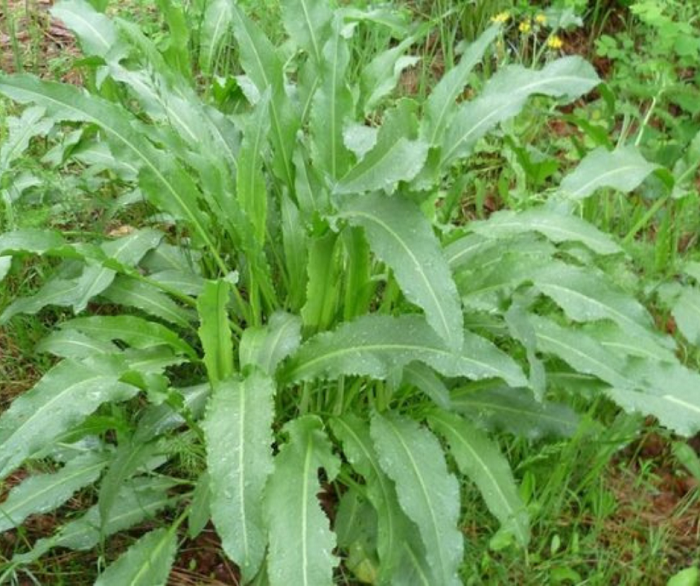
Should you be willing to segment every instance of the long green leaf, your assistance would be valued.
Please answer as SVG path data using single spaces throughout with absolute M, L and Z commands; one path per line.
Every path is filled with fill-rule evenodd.
M 97 356 L 92 359 L 81 362 L 66 360 L 54 367 L 29 391 L 18 397 L 0 418 L 0 478 L 4 477 L 22 463 L 24 459 L 50 444 L 59 436 L 80 422 L 98 408 L 102 403 L 123 401 L 135 395 L 138 389 L 118 381 L 124 370 L 124 363 L 115 356 Z
M 241 368 L 250 365 L 255 365 L 268 375 L 273 376 L 279 364 L 288 356 L 297 350 L 301 341 L 301 320 L 296 316 L 282 312 L 276 312 L 271 316 L 267 325 L 263 327 L 250 327 L 245 330 L 242 336 L 239 348 L 239 353 Z
M 319 334 L 308 341 L 294 354 L 281 374 L 282 380 L 287 383 L 324 378 L 334 379 L 341 375 L 356 375 L 384 379 L 400 368 L 413 361 L 421 361 L 446 376 L 473 378 L 502 378 L 511 386 L 527 386 L 527 380 L 518 365 L 508 356 L 483 338 L 465 331 L 465 339 L 460 351 L 449 349 L 420 315 L 405 315 L 398 317 L 370 315 L 341 326 L 333 332 Z
M 230 296 L 230 285 L 225 281 L 207 281 L 203 291 L 198 300 L 198 310 L 200 315 L 201 325 L 199 329 L 199 335 L 204 351 L 204 360 L 210 380 L 214 382 L 228 379 L 233 373 L 233 346 L 230 328 L 228 322 L 228 312 L 227 308 Z
M 378 195 L 369 195 L 346 200 L 341 207 L 341 217 L 347 218 L 350 223 L 364 227 L 373 252 L 392 269 L 399 284 L 407 299 L 424 310 L 429 323 L 451 348 L 460 348 L 463 340 L 463 319 L 457 290 L 439 244 L 428 221 L 419 209 L 406 200 Z
M 158 512 L 177 501 L 166 492 L 176 484 L 171 479 L 158 477 L 160 478 L 140 478 L 122 487 L 111 515 L 105 524 L 101 523 L 98 507 L 94 505 L 84 515 L 60 528 L 56 534 L 50 537 L 39 539 L 28 553 L 14 555 L 11 561 L 18 564 L 28 564 L 34 562 L 51 549 L 57 547 L 61 547 L 74 550 L 89 550 L 96 546 L 103 537 L 128 529 L 146 519 L 153 519 Z
M 607 390 L 606 394 L 627 411 L 656 416 L 661 424 L 681 435 L 691 436 L 700 431 L 700 397 L 697 392 L 700 387 L 700 374 L 679 364 L 666 364 L 647 361 L 637 364 L 630 370 L 628 379 L 617 387 Z
M 282 18 L 284 26 L 293 42 L 303 49 L 319 64 L 323 63 L 322 50 L 329 33 L 331 19 L 333 15 L 327 0 L 282 0 L 280 4 L 282 9 Z
M 609 319 L 615 322 L 632 336 L 652 338 L 665 348 L 674 345 L 670 338 L 664 338 L 655 331 L 652 317 L 644 307 L 631 295 L 614 288 L 601 274 L 563 263 L 554 261 L 537 270 L 532 276 L 532 281 L 540 291 L 555 301 L 565 312 L 569 318 L 581 322 Z
M 188 328 L 191 324 L 192 314 L 180 306 L 154 286 L 142 282 L 128 277 L 117 277 L 107 289 L 101 293 L 101 296 L 118 305 L 131 306 L 171 323 L 184 329 Z
M 319 88 L 313 96 L 309 123 L 312 140 L 311 147 L 315 166 L 326 173 L 332 182 L 346 173 L 350 162 L 350 156 L 343 142 L 343 130 L 346 119 L 352 116 L 354 106 L 352 94 L 347 86 L 345 77 L 350 59 L 350 53 L 347 42 L 337 31 L 323 49 L 324 65 L 322 72 L 323 80 Z
M 618 356 L 607 351 L 598 341 L 582 332 L 560 326 L 551 320 L 540 316 L 530 315 L 529 319 L 534 326 L 539 350 L 556 355 L 578 371 L 587 374 L 592 374 L 611 385 L 624 388 L 628 386 L 626 371 L 626 361 Z
M 673 307 L 672 314 L 675 320 L 679 330 L 688 341 L 696 346 L 700 346 L 700 290 L 692 287 L 684 287 Z
M 166 586 L 177 548 L 177 532 L 172 528 L 168 529 L 160 528 L 149 532 L 139 539 L 98 577 L 94 586 Z
M 118 447 L 100 486 L 98 505 L 101 520 L 105 523 L 110 517 L 120 490 L 124 483 L 156 453 L 157 447 L 155 443 L 123 441 Z
M 171 330 L 157 323 L 133 316 L 92 316 L 90 317 L 77 318 L 61 323 L 60 328 L 66 330 L 76 330 L 100 341 L 122 340 L 134 348 L 144 349 L 156 346 L 165 345 L 170 347 L 177 352 L 184 354 L 194 359 L 197 355 L 192 348 Z
M 612 254 L 621 252 L 621 248 L 613 241 L 611 237 L 598 230 L 590 224 L 574 216 L 560 214 L 552 211 L 539 208 L 522 212 L 502 211 L 492 215 L 487 221 L 474 222 L 469 226 L 474 232 L 490 238 L 501 238 L 529 232 L 538 232 L 554 242 L 574 241 L 583 243 L 594 251 L 603 254 Z
M 338 563 L 332 552 L 335 546 L 335 535 L 330 531 L 328 519 L 321 508 L 317 496 L 321 489 L 318 477 L 319 467 L 324 469 L 329 482 L 337 475 L 340 463 L 332 453 L 330 444 L 324 432 L 321 420 L 312 414 L 288 422 L 285 427 L 290 439 L 282 448 L 275 460 L 275 470 L 268 483 L 265 497 L 267 522 L 269 527 L 270 543 L 268 557 L 268 572 L 271 586 L 284 586 L 291 584 L 302 586 L 324 586 L 333 584 L 333 568 Z
M 468 155 L 478 140 L 499 123 L 519 113 L 530 95 L 539 94 L 572 100 L 593 89 L 599 82 L 598 76 L 591 65 L 578 56 L 572 56 L 553 61 L 539 71 L 531 70 L 515 65 L 504 68 L 491 78 L 479 97 L 462 105 L 452 119 L 443 141 L 441 165 L 445 167 L 457 159 Z
M 422 133 L 428 138 L 428 142 L 433 146 L 439 146 L 452 114 L 457 109 L 456 100 L 463 91 L 472 70 L 482 59 L 485 51 L 497 35 L 500 27 L 492 26 L 483 33 L 475 42 L 470 44 L 461 57 L 459 64 L 445 73 L 441 80 L 431 91 L 425 106 L 425 119 Z
M 43 255 L 44 254 L 68 258 L 83 258 L 81 254 L 73 248 L 58 231 L 34 228 L 29 228 L 0 234 L 0 255 L 26 253 Z
M 74 86 L 41 81 L 31 76 L 19 75 L 15 76 L 0 76 L 0 92 L 21 103 L 36 103 L 44 106 L 55 117 L 70 121 L 90 122 L 100 126 L 112 140 L 122 148 L 142 166 L 140 179 L 143 191 L 156 206 L 190 223 L 194 231 L 218 261 L 222 270 L 226 269 L 209 232 L 208 219 L 198 207 L 198 191 L 190 176 L 178 165 L 175 159 L 155 149 L 139 131 L 132 126 L 133 121 L 123 108 L 99 98 L 87 95 Z
M 452 391 L 451 403 L 454 409 L 478 424 L 490 428 L 509 432 L 521 437 L 536 439 L 543 437 L 570 437 L 575 434 L 580 417 L 567 405 L 544 401 L 539 401 L 526 389 L 512 389 L 500 387 L 472 390 L 468 386 Z
M 0 148 L 0 177 L 8 171 L 12 162 L 20 157 L 29 146 L 31 139 L 37 136 L 42 136 L 47 134 L 54 124 L 52 120 L 44 116 L 46 112 L 44 108 L 37 106 L 25 109 L 19 118 L 11 117 L 7 118 L 7 135 L 4 139 L 4 143 Z
M 224 381 L 217 386 L 208 405 L 203 426 L 207 443 L 207 461 L 210 480 L 211 514 L 226 553 L 239 566 L 246 581 L 252 579 L 259 569 L 264 558 L 267 540 L 260 496 L 273 469 L 271 447 L 273 442 L 272 427 L 274 412 L 273 398 L 275 391 L 275 384 L 268 376 L 254 372 L 241 381 L 233 380 Z
M 371 434 L 382 468 L 395 483 L 399 501 L 405 513 L 418 527 L 426 553 L 428 563 L 441 585 L 461 585 L 457 572 L 463 556 L 463 537 L 458 528 L 460 509 L 459 485 L 455 477 L 448 472 L 441 446 L 432 434 L 412 420 L 397 416 L 382 416 L 375 413 L 371 422 Z
M 270 128 L 269 114 L 270 94 L 268 89 L 257 104 L 246 125 L 243 139 L 238 157 L 236 188 L 239 201 L 242 209 L 249 217 L 254 228 L 257 240 L 262 245 L 265 241 L 267 218 L 267 188 L 262 168 L 263 158 Z
M 46 513 L 55 509 L 63 504 L 78 490 L 93 483 L 99 476 L 107 461 L 106 455 L 102 453 L 89 452 L 72 460 L 61 469 L 53 474 L 40 474 L 31 476 L 10 491 L 6 499 L 0 506 L 0 533 L 20 525 L 29 515 Z
M 500 451 L 496 443 L 472 424 L 454 414 L 435 409 L 429 416 L 430 426 L 447 439 L 451 452 L 461 472 L 472 480 L 478 487 L 487 506 L 493 515 L 497 517 L 506 530 L 512 532 L 520 545 L 526 547 L 530 538 L 528 513 L 520 496 L 509 463 Z
M 446 385 L 436 374 L 433 370 L 424 364 L 415 362 L 407 365 L 404 369 L 404 382 L 415 386 L 427 395 L 435 404 L 444 409 L 451 410 L 449 390 Z
M 299 125 L 299 118 L 285 92 L 282 63 L 271 42 L 257 26 L 234 3 L 233 8 L 233 29 L 241 55 L 241 64 L 261 93 L 271 87 L 270 113 L 272 133 L 271 138 L 276 154 L 273 163 L 274 170 L 287 184 L 291 190 L 294 186 L 294 180 L 292 162 L 297 129 Z
M 230 0 L 214 0 L 207 5 L 200 33 L 201 42 L 199 60 L 200 66 L 204 74 L 211 74 L 214 66 L 217 55 L 230 29 L 232 19 L 231 4 Z
M 377 540 L 377 549 L 381 563 L 380 574 L 384 579 L 391 576 L 399 563 L 403 550 L 404 531 L 408 530 L 407 521 L 400 509 L 395 489 L 381 467 L 370 436 L 369 427 L 353 414 L 348 414 L 332 420 L 331 424 L 334 434 L 342 441 L 344 453 L 352 465 L 365 479 L 367 497 L 378 515 Z
M 581 200 L 586 198 L 602 187 L 608 187 L 626 193 L 636 189 L 648 175 L 659 167 L 647 161 L 634 146 L 625 146 L 611 152 L 601 147 L 588 154 L 579 164 L 576 169 L 562 180 L 560 188 L 562 195 L 568 199 Z
M 335 322 L 338 308 L 341 284 L 341 267 L 339 261 L 339 254 L 338 235 L 332 231 L 327 234 L 310 240 L 308 246 L 306 302 L 301 309 L 301 315 L 306 333 L 326 330 Z
M 396 86 L 403 71 L 407 68 L 415 65 L 419 61 L 418 57 L 403 54 L 417 41 L 417 36 L 412 36 L 403 40 L 397 45 L 381 53 L 372 59 L 362 70 L 360 82 L 361 94 L 361 104 L 365 114 L 369 114 L 381 101 L 384 97 L 391 93 Z M 428 31 L 425 26 L 422 31 Z
M 117 33 L 108 17 L 96 11 L 89 2 L 82 0 L 63 0 L 51 8 L 51 14 L 65 24 L 79 39 L 83 50 L 86 55 L 94 55 L 105 57 L 117 44 L 118 40 Z

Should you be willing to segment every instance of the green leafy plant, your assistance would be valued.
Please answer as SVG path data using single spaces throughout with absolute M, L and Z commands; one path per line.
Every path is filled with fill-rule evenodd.
M 673 340 L 657 331 L 647 310 L 602 270 L 609 264 L 624 265 L 624 252 L 614 240 L 570 212 L 601 185 L 632 189 L 642 171 L 603 181 L 598 168 L 610 160 L 596 152 L 568 177 L 549 205 L 521 212 L 505 211 L 457 229 L 451 222 L 459 203 L 450 186 L 484 135 L 520 112 L 532 94 L 567 103 L 599 84 L 593 69 L 582 59 L 567 56 L 536 71 L 513 65 L 499 70 L 472 100 L 460 101 L 468 79 L 499 31 L 492 27 L 470 46 L 423 103 L 390 97 L 402 70 L 411 64 L 412 33 L 365 65 L 357 82 L 350 76 L 353 34 L 359 24 L 388 25 L 373 12 L 332 8 L 321 0 L 280 3 L 288 41 L 283 56 L 234 2 L 212 2 L 204 16 L 200 54 L 179 39 L 183 14 L 167 3 L 172 42 L 157 47 L 130 22 L 106 17 L 81 0 L 66 0 L 56 6 L 95 67 L 92 91 L 21 75 L 0 77 L 0 91 L 45 120 L 77 130 L 82 145 L 99 145 L 109 173 L 126 164 L 135 174 L 113 178 L 128 190 L 134 182 L 154 213 L 141 229 L 127 227 L 118 238 L 70 238 L 48 230 L 17 230 L 0 235 L 0 258 L 40 255 L 61 263 L 34 295 L 10 303 L 0 320 L 58 305 L 81 315 L 59 323 L 38 349 L 61 359 L 34 388 L 16 399 L 0 419 L 0 474 L 3 478 L 30 460 L 47 459 L 55 471 L 30 477 L 12 490 L 0 509 L 3 530 L 20 526 L 29 514 L 56 509 L 80 488 L 96 486 L 95 505 L 9 560 L 3 577 L 15 575 L 53 548 L 91 549 L 107 537 L 154 518 L 162 520 L 100 574 L 97 584 L 165 584 L 186 522 L 188 536 L 198 536 L 211 517 L 227 556 L 239 566 L 244 582 L 329 584 L 341 561 L 360 580 L 372 583 L 458 584 L 463 550 L 459 477 L 472 479 L 501 525 L 504 541 L 527 547 L 530 518 L 508 463 L 487 431 L 501 428 L 527 437 L 568 436 L 577 428 L 577 412 L 552 396 L 604 395 L 628 410 L 652 414 L 681 435 L 700 430 L 699 376 L 677 361 Z M 198 86 L 216 82 L 193 75 L 191 63 L 207 64 L 231 31 L 242 71 L 201 98 Z M 176 464 L 183 445 L 189 445 L 195 462 Z M 324 493 L 330 513 L 322 510 L 318 493 Z M 609 157 L 636 157 L 627 151 Z

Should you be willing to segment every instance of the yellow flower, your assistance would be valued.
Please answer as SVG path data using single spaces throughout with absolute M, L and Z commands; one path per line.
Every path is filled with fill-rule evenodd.
M 531 26 L 531 21 L 529 19 L 522 21 L 519 25 L 519 31 L 524 34 L 526 34 L 530 32 L 532 27 Z
M 545 25 L 547 21 L 547 18 L 545 14 L 541 13 L 535 16 L 535 22 L 539 25 Z
M 508 11 L 504 11 L 497 14 L 491 18 L 491 22 L 503 24 L 507 22 L 510 18 L 510 14 Z
M 560 37 L 556 35 L 551 35 L 547 41 L 547 46 L 551 48 L 552 49 L 560 49 L 563 45 L 563 41 Z

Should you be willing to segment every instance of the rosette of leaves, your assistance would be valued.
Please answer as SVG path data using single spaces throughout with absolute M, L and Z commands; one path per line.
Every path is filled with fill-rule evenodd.
M 81 0 L 58 3 L 53 10 L 77 35 L 91 67 L 90 91 L 22 75 L 0 77 L 0 92 L 17 102 L 41 108 L 44 119 L 80 131 L 84 145 L 99 145 L 103 174 L 127 164 L 135 173 L 112 178 L 126 189 L 136 185 L 155 213 L 144 226 L 116 239 L 67 239 L 58 232 L 18 230 L 0 235 L 0 259 L 40 255 L 61 261 L 53 275 L 30 297 L 17 299 L 4 310 L 2 321 L 49 306 L 70 307 L 77 317 L 60 323 L 38 348 L 61 359 L 34 388 L 15 400 L 0 419 L 0 474 L 3 478 L 30 460 L 46 459 L 54 472 L 28 477 L 0 505 L 2 530 L 20 526 L 27 516 L 56 509 L 81 488 L 96 486 L 94 506 L 10 560 L 7 576 L 54 548 L 92 549 L 109 536 L 155 517 L 161 527 L 147 532 L 100 574 L 97 584 L 165 584 L 184 530 L 195 537 L 211 519 L 227 556 L 239 566 L 244 582 L 331 584 L 340 564 L 365 583 L 459 584 L 464 537 L 460 530 L 460 478 L 472 480 L 512 541 L 526 548 L 530 523 L 509 465 L 487 432 L 494 427 L 529 437 L 572 434 L 576 427 L 576 412 L 547 398 L 553 388 L 572 393 L 605 393 L 625 408 L 650 413 L 681 434 L 700 427 L 697 376 L 676 360 L 673 342 L 656 331 L 645 308 L 608 278 L 599 259 L 624 257 L 614 240 L 559 208 L 500 213 L 457 231 L 440 222 L 434 202 L 479 141 L 501 122 L 520 113 L 533 93 L 566 102 L 585 94 L 599 82 L 591 67 L 578 57 L 560 59 L 537 71 L 511 66 L 495 73 L 475 99 L 461 101 L 466 84 L 497 32 L 492 29 L 471 45 L 423 103 L 391 97 L 402 70 L 416 61 L 408 53 L 419 32 L 381 13 L 332 8 L 322 0 L 281 3 L 288 41 L 280 51 L 232 1 L 212 1 L 202 21 L 199 42 L 190 38 L 183 9 L 167 3 L 168 44 L 156 45 L 133 24 L 103 15 Z M 385 26 L 400 39 L 354 75 L 354 33 L 364 26 Z M 233 42 L 241 74 L 214 78 L 217 56 Z M 203 74 L 195 80 L 191 64 L 198 63 Z

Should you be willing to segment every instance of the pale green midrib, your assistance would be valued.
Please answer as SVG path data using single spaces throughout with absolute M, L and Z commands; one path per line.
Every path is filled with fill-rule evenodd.
M 447 113 L 452 107 L 456 107 L 455 101 L 467 82 L 454 85 L 454 90 L 447 89 L 445 103 L 441 109 L 436 121 L 434 123 L 434 129 L 430 141 L 431 145 L 436 146 L 438 135 L 444 133 L 444 123 Z M 471 59 L 461 60 L 458 66 L 453 71 L 464 69 L 471 71 L 475 65 L 476 59 Z M 465 71 L 460 71 L 459 75 L 455 75 L 455 79 L 464 80 Z
M 575 289 L 566 287 L 551 282 L 542 283 L 537 281 L 537 276 L 535 276 L 535 285 L 542 287 L 547 287 L 560 290 L 589 301 L 589 302 L 602 308 L 606 311 L 607 314 L 617 316 L 617 318 L 633 326 L 633 329 L 638 329 L 639 325 L 637 321 L 626 315 L 610 305 L 608 305 L 595 298 L 581 292 Z
M 464 446 L 472 455 L 489 479 L 490 483 L 498 495 L 505 509 L 509 511 L 512 518 L 516 518 L 517 513 L 510 504 L 508 499 L 502 490 L 499 483 L 484 460 L 480 456 L 476 450 L 474 450 L 470 443 L 463 437 L 461 433 L 453 427 L 443 418 L 439 416 L 439 421 L 452 429 L 453 434 Z M 515 523 L 522 542 L 526 540 L 527 536 L 521 531 L 520 523 Z
M 393 145 L 388 148 L 376 159 L 372 161 L 367 157 L 363 158 L 360 162 L 347 172 L 345 176 L 339 182 L 340 185 L 345 184 L 343 191 L 346 192 L 355 190 L 352 184 L 356 184 L 365 177 L 370 174 L 387 158 L 395 151 L 400 148 L 405 144 L 409 145 L 413 142 L 404 137 L 400 137 Z M 348 177 L 352 175 L 359 167 L 360 171 L 348 181 Z M 364 169 L 361 168 L 366 161 L 370 161 L 369 165 L 365 165 Z M 374 148 L 378 146 L 376 144 Z M 371 154 L 371 150 L 368 154 Z
M 535 411 L 524 408 L 512 408 L 499 404 L 475 401 L 471 400 L 467 397 L 458 398 L 452 398 L 453 405 L 457 408 L 459 408 L 461 403 L 466 403 L 466 406 L 486 409 L 496 411 L 501 411 L 519 414 L 525 413 L 537 418 L 551 421 L 569 427 L 572 423 L 564 419 L 561 419 L 543 412 Z
M 102 348 L 97 345 L 94 340 L 83 341 L 72 339 L 74 340 L 61 340 L 60 342 L 62 346 L 69 346 L 71 345 L 80 347 L 84 347 L 94 351 L 98 353 L 105 354 Z M 87 342 L 92 342 L 91 344 Z
M 420 562 L 417 558 L 413 549 L 410 545 L 408 541 L 404 541 L 404 545 L 410 557 L 412 562 L 415 569 L 418 573 L 422 583 L 426 586 L 432 586 L 429 580 L 428 576 L 426 576 L 420 564 Z
M 239 507 L 241 518 L 241 529 L 243 545 L 243 556 L 242 565 L 248 565 L 250 556 L 249 551 L 248 527 L 245 492 L 245 454 L 246 456 L 245 445 L 246 397 L 246 388 L 245 383 L 237 383 L 239 395 L 239 431 L 238 438 L 239 448 L 238 452 L 239 476 Z
M 418 468 L 412 453 L 403 440 L 403 438 L 391 421 L 385 420 L 388 424 L 410 461 L 414 476 L 417 480 L 424 498 L 425 504 L 430 513 L 431 523 L 435 539 L 435 544 L 441 544 L 440 533 L 435 515 L 429 495 L 428 490 Z M 438 547 L 437 552 L 440 564 L 441 573 L 444 578 L 447 578 L 448 574 L 446 563 L 443 554 L 444 552 L 442 547 Z M 434 548 L 432 553 L 436 553 Z
M 207 62 L 209 68 L 213 61 L 213 55 L 216 48 L 214 41 L 217 39 L 218 34 L 221 23 L 228 12 L 226 10 L 222 10 L 220 13 L 216 23 L 212 37 L 212 41 L 210 44 L 208 53 L 207 58 Z
M 176 310 L 160 303 L 144 295 L 133 290 L 130 291 L 122 287 L 117 287 L 118 292 L 121 288 L 122 293 L 126 292 L 128 296 L 141 301 L 144 307 L 149 307 L 162 311 L 164 315 L 169 315 L 171 322 L 177 325 L 187 327 L 187 322 L 178 314 Z
M 700 414 L 700 407 L 672 395 L 666 394 L 661 397 L 669 402 L 674 403 L 689 409 L 696 412 Z
M 115 524 L 125 519 L 136 516 L 140 514 L 148 515 L 153 512 L 166 505 L 172 500 L 166 496 L 162 500 L 154 501 L 138 508 L 126 512 L 111 518 L 108 522 Z M 60 545 L 61 541 L 65 541 L 66 537 L 70 539 L 79 539 L 81 535 L 92 533 L 96 530 L 92 525 L 89 526 L 79 527 L 71 533 L 63 534 L 60 533 L 50 538 L 47 538 L 42 545 L 46 551 Z M 31 554 L 30 550 L 25 556 Z M 38 546 L 41 540 L 35 545 Z
M 67 394 L 75 391 L 75 389 L 94 382 L 100 380 L 108 381 L 114 384 L 117 384 L 117 379 L 100 374 L 91 378 L 81 380 L 68 386 L 37 409 L 33 411 L 31 415 L 26 419 L 17 427 L 14 429 L 3 443 L 3 447 L 14 437 L 24 429 L 32 421 L 44 411 L 52 405 L 61 399 Z
M 449 266 L 454 269 L 457 261 L 463 256 L 475 250 L 478 250 L 482 245 L 483 247 L 485 243 L 482 241 L 456 251 L 455 253 L 445 258 Z
M 312 44 L 314 55 L 318 63 L 322 63 L 322 58 L 317 40 L 310 22 L 310 17 L 306 0 L 300 0 L 304 14 L 304 22 L 308 30 L 309 34 Z
M 302 533 L 301 545 L 302 551 L 302 573 L 304 586 L 314 586 L 309 584 L 308 569 L 308 546 L 307 542 L 308 532 L 308 503 L 309 481 L 311 462 L 311 458 L 313 449 L 311 437 L 307 442 L 303 470 L 303 475 L 302 480 L 303 484 L 302 493 L 301 521 L 302 525 L 301 529 Z
M 506 103 L 499 108 L 494 109 L 458 139 L 442 159 L 444 161 L 449 161 L 455 151 L 459 149 L 464 142 L 478 129 L 486 123 L 490 122 L 493 117 L 499 115 L 501 111 L 506 110 L 519 100 L 526 100 L 531 95 L 536 92 L 531 89 L 541 85 L 568 80 L 589 81 L 584 78 L 577 76 L 568 75 L 542 79 L 520 87 L 518 92 L 512 98 L 512 100 Z M 479 99 L 483 99 L 491 97 L 481 95 Z
M 524 228 L 527 231 L 553 232 L 562 235 L 568 239 L 579 240 L 586 242 L 596 242 L 599 246 L 603 246 L 609 250 L 611 243 L 617 248 L 615 244 L 608 241 L 598 235 L 584 234 L 575 231 L 567 230 L 553 224 L 531 221 L 526 223 L 517 221 L 517 218 L 512 221 L 508 222 L 504 221 L 500 221 L 493 226 L 497 231 L 500 228 L 515 228 L 521 230 Z
M 43 115 L 42 113 L 39 118 L 35 120 L 30 120 L 16 139 L 14 143 L 9 145 L 10 146 L 5 157 L 0 162 L 4 166 L 0 174 L 6 169 L 8 169 L 12 161 L 16 158 L 15 154 L 22 144 L 26 141 L 30 140 L 33 136 L 33 132 L 39 124 Z
M 55 490 L 63 484 L 68 484 L 70 481 L 83 475 L 90 476 L 91 471 L 105 467 L 106 461 L 101 461 L 90 466 L 80 469 L 69 475 L 62 477 L 58 483 L 46 486 L 45 488 L 28 496 L 24 501 L 20 501 L 7 510 L 4 506 L 4 502 L 0 507 L 0 516 L 11 518 L 11 514 L 18 509 L 37 499 L 46 493 Z M 2 528 L 2 520 L 0 520 L 0 530 L 6 530 Z
M 383 471 L 377 465 L 375 459 L 371 453 L 364 444 L 361 439 L 350 426 L 345 423 L 340 417 L 335 420 L 343 425 L 347 433 L 351 435 L 364 454 L 374 473 L 381 490 L 384 501 L 388 505 L 390 498 L 384 479 Z M 395 532 L 393 515 L 387 513 L 386 518 L 388 521 L 388 532 L 390 536 L 389 541 L 390 544 L 389 551 L 393 551 L 394 538 Z
M 268 346 L 268 351 L 261 355 L 260 361 L 265 372 L 272 374 L 274 354 L 276 349 L 282 338 L 284 333 L 287 328 L 294 325 L 294 320 L 288 320 L 280 327 L 271 343 Z
M 327 360 L 331 360 L 336 357 L 345 354 L 361 351 L 392 350 L 415 350 L 440 354 L 463 361 L 469 362 L 478 365 L 487 370 L 494 372 L 500 379 L 504 373 L 492 366 L 461 354 L 452 353 L 447 350 L 426 346 L 414 346 L 406 344 L 394 344 L 376 344 L 350 347 L 341 349 L 321 355 L 321 356 L 303 363 L 292 371 L 290 377 L 293 381 L 295 373 L 298 377 L 298 372 L 311 367 L 315 364 Z
M 109 43 L 98 30 L 93 27 L 91 23 L 84 18 L 77 12 L 72 12 L 73 17 L 79 19 L 89 29 L 90 29 L 104 46 L 107 51 L 111 48 Z
M 611 367 L 591 356 L 580 351 L 576 348 L 555 338 L 553 338 L 545 334 L 540 331 L 536 331 L 536 337 L 546 340 L 555 345 L 569 350 L 575 354 L 597 365 L 606 371 L 614 375 L 612 380 L 616 380 L 618 381 L 624 378 L 622 374 L 617 372 Z M 605 381 L 614 384 L 610 380 Z
M 247 26 L 239 13 L 239 18 L 241 22 L 241 28 L 248 40 L 256 59 L 263 81 L 267 87 L 271 87 L 270 104 L 270 110 L 273 119 L 275 130 L 280 147 L 284 146 L 282 130 L 278 111 L 275 103 L 274 94 L 275 89 L 270 82 L 265 71 L 258 49 L 249 33 Z M 286 152 L 283 152 L 281 156 L 290 190 L 293 189 L 292 174 L 289 166 L 290 162 Z
M 337 83 L 338 67 L 340 39 L 335 39 L 334 58 L 332 70 L 332 78 L 331 85 L 333 93 L 331 101 L 331 118 L 330 122 L 331 128 L 331 175 L 334 181 L 337 175 L 337 159 L 338 155 L 337 151 L 336 136 L 337 93 L 338 87 Z
M 570 192 L 571 196 L 577 198 L 583 193 L 592 185 L 599 184 L 593 188 L 595 190 L 604 187 L 610 187 L 600 183 L 608 177 L 618 174 L 624 174 L 626 171 L 631 170 L 640 169 L 641 165 L 637 164 L 635 165 L 628 165 L 623 167 L 619 167 L 604 173 L 597 176 L 574 191 Z
M 404 250 L 407 253 L 425 286 L 429 292 L 434 304 L 434 308 L 438 313 L 444 329 L 442 335 L 448 342 L 456 341 L 454 333 L 449 324 L 439 298 L 423 269 L 421 264 L 410 248 L 399 235 L 391 227 L 378 217 L 366 212 L 358 210 L 352 210 L 348 212 L 344 212 L 344 215 L 354 215 L 362 217 L 377 224 L 387 232 Z
M 169 529 L 163 538 L 159 540 L 156 547 L 149 551 L 147 556 L 143 563 L 131 582 L 130 586 L 138 586 L 139 580 L 144 573 L 153 567 L 153 561 L 168 542 L 168 539 L 171 537 Z M 148 584 L 143 586 L 149 586 Z

